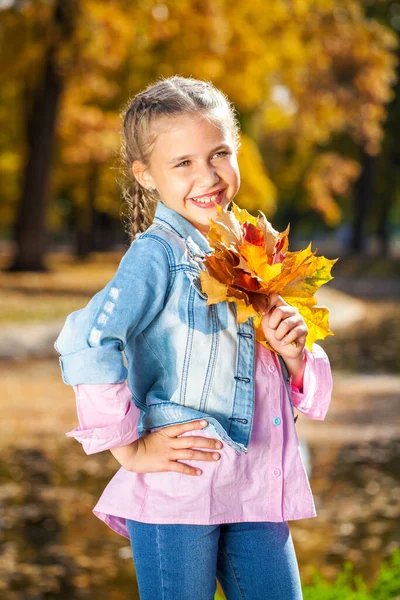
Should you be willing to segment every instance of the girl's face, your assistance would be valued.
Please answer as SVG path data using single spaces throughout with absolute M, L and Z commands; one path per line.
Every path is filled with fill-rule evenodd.
M 179 213 L 204 234 L 208 232 L 210 224 L 208 218 L 217 219 L 216 203 L 225 208 L 238 192 L 240 185 L 240 176 L 232 134 L 228 131 L 223 131 L 200 114 L 198 115 L 185 115 L 171 118 L 161 117 L 156 124 L 157 135 L 150 161 L 150 168 L 146 170 L 138 160 L 133 163 L 132 170 L 136 178 L 146 187 L 152 187 L 157 189 L 160 199 L 165 205 Z

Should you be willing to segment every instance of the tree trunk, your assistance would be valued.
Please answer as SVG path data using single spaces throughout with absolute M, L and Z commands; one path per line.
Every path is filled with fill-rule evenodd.
M 47 247 L 46 211 L 48 200 L 52 153 L 54 143 L 56 119 L 63 86 L 62 76 L 57 72 L 56 57 L 57 41 L 49 46 L 46 54 L 43 77 L 39 81 L 33 95 L 32 102 L 27 119 L 27 161 L 24 174 L 21 196 L 14 231 L 14 240 L 16 244 L 16 252 L 9 270 L 14 271 L 41 271 L 46 270 L 45 259 Z M 53 30 L 62 32 L 63 42 L 71 36 L 71 28 L 72 1 L 57 0 L 54 13 Z
M 374 158 L 362 150 L 361 163 L 362 171 L 355 187 L 354 202 L 354 212 L 352 228 L 352 235 L 350 247 L 350 251 L 354 254 L 360 254 L 365 252 L 367 248 L 367 232 L 368 214 L 373 192 L 373 180 Z
M 76 256 L 80 259 L 85 259 L 94 250 L 95 242 L 94 222 L 95 212 L 95 200 L 97 193 L 99 181 L 99 167 L 97 164 L 93 164 L 90 171 L 87 182 L 87 199 L 85 205 L 81 208 L 76 210 Z
M 379 208 L 377 230 L 377 234 L 379 247 L 378 251 L 381 258 L 385 258 L 389 257 L 390 251 L 390 213 L 396 199 L 397 186 L 396 167 L 395 163 L 390 160 L 392 157 L 390 153 L 387 157 L 390 162 L 389 163 L 387 171 L 387 184 L 385 187 L 385 193 Z
M 385 142 L 384 147 L 386 148 L 385 163 L 385 192 L 379 216 L 377 233 L 379 242 L 379 252 L 381 257 L 386 258 L 390 255 L 390 216 L 391 210 L 397 198 L 400 168 L 400 151 L 398 146 L 398 142 L 400 131 L 400 60 L 398 61 L 396 73 L 396 84 L 394 90 L 394 97 L 387 109 L 388 115 L 385 126 Z M 397 58 L 400 59 L 400 51 L 397 49 Z

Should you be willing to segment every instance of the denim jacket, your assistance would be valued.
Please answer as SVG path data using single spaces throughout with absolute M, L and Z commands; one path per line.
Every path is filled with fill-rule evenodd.
M 199 274 L 204 267 L 202 257 L 213 252 L 207 239 L 185 218 L 159 201 L 153 222 L 146 231 L 138 235 L 124 255 L 112 280 L 90 300 L 85 307 L 70 314 L 54 345 L 59 354 L 63 381 L 68 385 L 128 382 L 133 401 L 140 410 L 138 434 L 170 425 L 206 418 L 220 438 L 238 451 L 247 453 L 253 422 L 255 390 L 255 364 L 256 342 L 252 316 L 243 324 L 237 324 L 235 304 L 227 301 L 207 306 L 207 296 L 201 289 Z M 294 415 L 290 381 L 284 360 L 278 357 L 287 394 Z

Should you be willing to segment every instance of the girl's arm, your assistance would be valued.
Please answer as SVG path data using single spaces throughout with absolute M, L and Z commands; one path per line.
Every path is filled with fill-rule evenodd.
M 261 323 L 265 337 L 273 349 L 279 353 L 285 364 L 291 379 L 291 386 L 293 405 L 300 411 L 312 419 L 323 420 L 327 412 L 330 403 L 333 384 L 329 360 L 325 352 L 318 344 L 314 343 L 310 352 L 305 345 L 308 328 L 297 308 L 290 305 L 277 294 L 272 294 L 269 299 L 268 308 L 258 305 L 263 315 Z M 292 342 L 296 342 L 295 347 L 290 346 Z
M 330 404 L 333 386 L 332 375 L 328 356 L 319 344 L 313 343 L 312 352 L 305 348 L 305 368 L 304 366 L 302 389 L 293 384 L 293 378 L 291 384 L 293 404 L 296 409 L 311 419 L 318 420 L 324 420 Z M 287 359 L 284 360 L 287 364 Z
M 142 332 L 163 308 L 171 280 L 169 258 L 163 241 L 149 235 L 146 237 L 139 237 L 133 242 L 121 261 L 115 276 L 104 288 L 95 295 L 85 307 L 68 315 L 64 326 L 55 343 L 55 348 L 60 354 L 60 364 L 64 383 L 72 386 L 80 384 L 100 384 L 123 383 L 127 378 L 127 370 L 123 360 L 123 351 L 128 341 Z
M 139 438 L 137 428 L 140 411 L 132 401 L 132 395 L 127 383 L 117 383 L 115 384 L 80 384 L 73 386 L 76 396 L 76 401 L 79 426 L 65 434 L 69 437 L 73 437 L 81 443 L 86 454 L 92 454 L 113 448 L 127 445 Z

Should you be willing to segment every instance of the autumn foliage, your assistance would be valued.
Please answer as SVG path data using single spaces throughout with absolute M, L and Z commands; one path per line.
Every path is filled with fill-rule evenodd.
M 260 216 L 255 217 L 232 202 L 232 210 L 227 210 L 217 205 L 217 220 L 210 219 L 210 228 L 207 236 L 213 252 L 205 257 L 203 261 L 204 269 L 199 273 L 202 289 L 208 296 L 207 305 L 227 301 L 235 303 L 238 323 L 242 323 L 253 316 L 256 333 L 256 339 L 269 349 L 273 350 L 266 339 L 261 326 L 262 317 L 257 301 L 263 296 L 267 307 L 270 295 L 278 293 L 288 304 L 296 307 L 303 317 L 308 327 L 306 346 L 311 351 L 314 341 L 335 334 L 330 330 L 328 320 L 329 308 L 318 305 L 314 295 L 318 288 L 332 279 L 331 268 L 338 259 L 330 260 L 322 256 L 316 256 L 316 250 L 311 251 L 311 242 L 306 249 L 294 252 L 288 251 L 289 244 L 288 237 L 290 226 L 280 233 L 274 229 L 263 213 L 259 210 Z
M 358 166 L 354 156 L 332 147 L 332 140 L 344 135 L 372 154 L 377 154 L 382 143 L 387 104 L 393 96 L 392 84 L 395 78 L 397 39 L 394 31 L 366 15 L 365 4 L 358 0 L 316 0 L 311 3 L 304 0 L 269 0 L 267 12 L 264 2 L 231 2 L 227 0 L 163 3 L 87 0 L 71 0 L 60 2 L 74 24 L 68 41 L 61 40 L 54 22 L 55 0 L 27 0 L 23 2 L 2 3 L 0 32 L 3 40 L 0 70 L 2 81 L 0 160 L 0 221 L 9 224 L 13 220 L 19 195 L 20 172 L 23 167 L 25 135 L 23 124 L 33 91 L 42 76 L 46 48 L 52 43 L 57 45 L 56 61 L 64 80 L 63 99 L 58 117 L 57 148 L 53 169 L 53 197 L 67 196 L 77 208 L 86 204 L 90 176 L 95 166 L 97 174 L 95 208 L 115 216 L 119 215 L 120 197 L 117 184 L 118 170 L 113 161 L 119 150 L 120 113 L 128 98 L 157 77 L 177 74 L 210 80 L 233 101 L 240 115 L 244 142 L 239 157 L 242 183 L 237 202 L 252 213 L 259 207 L 270 219 L 275 214 L 277 189 L 281 198 L 293 198 L 303 211 L 309 207 L 316 211 L 333 227 L 341 221 L 341 207 L 337 201 L 355 180 Z M 52 228 L 58 229 L 66 216 L 53 201 L 49 218 Z

